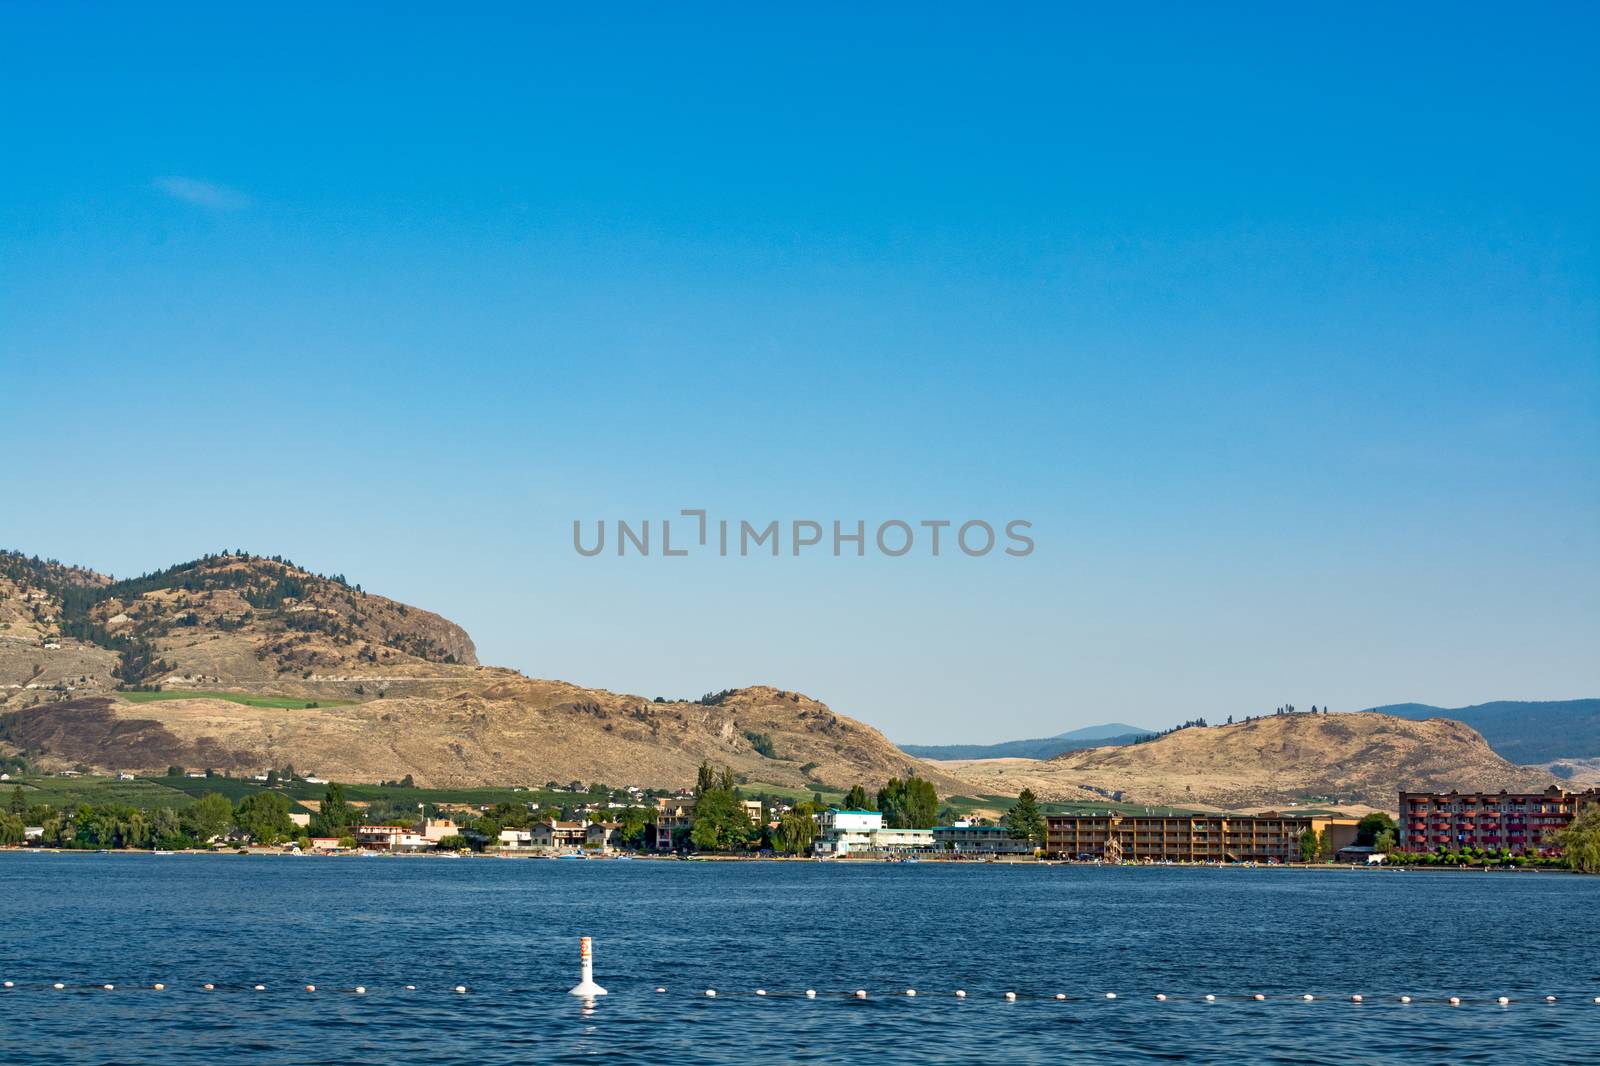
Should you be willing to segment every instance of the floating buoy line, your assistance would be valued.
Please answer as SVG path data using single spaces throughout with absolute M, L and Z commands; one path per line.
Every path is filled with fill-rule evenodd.
M 426 986 L 411 984 L 388 986 L 358 984 L 352 985 L 233 983 L 202 982 L 178 984 L 167 982 L 136 984 L 92 981 L 72 982 L 21 982 L 9 979 L 0 982 L 0 996 L 33 990 L 136 993 L 141 991 L 174 993 L 282 992 L 288 988 L 299 994 L 366 996 L 388 990 L 410 993 L 421 991 L 465 996 L 477 991 L 463 984 Z M 1242 1005 L 1281 1003 L 1309 1004 L 1343 999 L 1355 1007 L 1387 1002 L 1403 1005 L 1479 1005 L 1505 1007 L 1515 1005 L 1553 1006 L 1571 1002 L 1600 1004 L 1600 997 L 1530 996 L 1520 999 L 1504 995 L 1473 998 L 1453 995 L 1428 997 L 1403 994 L 1387 997 L 1375 997 L 1359 993 L 1341 997 L 1308 993 L 1269 995 L 1261 993 L 1182 995 L 1159 992 L 1148 995 L 1155 1004 L 1203 1004 L 1236 1003 Z M 694 997 L 708 1000 L 747 997 L 765 1000 L 797 999 L 854 1002 L 885 999 L 925 1001 L 941 993 L 913 988 L 875 993 L 865 988 L 826 990 L 811 988 L 790 991 L 767 989 L 730 990 L 708 987 L 694 993 Z M 1127 1001 L 1117 992 L 1079 994 L 1018 992 L 1011 989 L 978 994 L 961 988 L 943 994 L 960 1002 L 1067 1002 L 1079 1004 L 1099 1003 L 1121 1007 Z M 668 986 L 651 986 L 640 991 L 669 997 Z M 531 994 L 539 990 L 508 988 L 498 994 Z
M 0 997 L 34 989 L 57 991 L 135 992 L 139 991 L 208 993 L 232 991 L 268 992 L 266 983 L 220 984 L 214 981 L 182 985 L 165 982 L 132 985 L 101 981 L 28 983 L 7 979 L 0 981 Z M 1308 1004 L 1331 998 L 1308 992 L 1270 996 L 1254 991 L 1229 994 L 1207 993 L 1187 996 L 1156 992 L 1149 996 L 1154 1003 L 1219 1003 L 1258 1004 L 1274 1001 Z M 976 998 L 997 1003 L 1037 1001 L 1120 1004 L 1118 991 L 1072 995 L 1062 992 L 1034 994 L 1005 990 L 979 996 L 959 987 L 949 994 L 960 1003 Z M 760 986 L 744 994 L 760 999 L 804 998 L 857 1002 L 878 998 L 911 1000 L 929 998 L 914 987 L 906 987 L 897 993 L 872 994 L 865 988 L 820 993 L 815 987 L 794 992 L 774 991 Z M 1519 1002 L 1506 994 L 1474 1001 L 1457 995 L 1433 998 L 1403 994 L 1370 1002 L 1393 1002 L 1402 1005 L 1446 1005 L 1452 1007 L 1474 1004 L 1507 1007 Z M 569 992 L 589 1002 L 608 993 L 594 981 L 592 939 L 580 938 L 580 983 Z M 324 986 L 308 982 L 300 986 L 304 994 L 345 994 L 363 996 L 382 989 L 378 985 Z M 1555 994 L 1549 994 L 1520 1001 L 1552 1007 L 1563 1000 Z M 463 984 L 437 986 L 455 996 L 467 996 L 473 991 Z M 1362 993 L 1348 993 L 1345 997 L 1350 1005 L 1366 1005 L 1370 998 Z M 694 995 L 703 1000 L 716 1000 L 722 993 L 709 986 Z M 664 985 L 653 985 L 654 995 L 669 995 L 669 988 Z M 410 994 L 423 987 L 408 983 L 397 988 Z M 1589 999 L 1590 1003 L 1600 1007 L 1600 994 Z M 532 990 L 507 989 L 507 993 L 521 994 Z

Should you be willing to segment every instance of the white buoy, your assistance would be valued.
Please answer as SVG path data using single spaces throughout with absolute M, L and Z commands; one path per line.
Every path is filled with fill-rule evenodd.
M 1216 998 L 1214 994 L 1206 994 L 1203 999 L 1207 1002 L 1214 1002 Z
M 1503 995 L 1497 998 L 1497 1003 L 1502 1006 L 1507 1005 L 1510 1003 L 1509 997 Z
M 1363 1002 L 1363 996 L 1360 994 L 1353 994 L 1351 997 L 1351 1001 L 1355 1003 L 1359 1003 Z
M 867 999 L 867 992 L 863 989 L 857 989 L 854 994 L 856 999 Z
M 454 987 L 454 992 L 458 994 L 464 994 L 467 992 L 467 988 L 462 985 L 458 985 Z
M 53 989 L 60 990 L 65 988 L 64 984 L 57 982 L 52 985 Z
M 761 997 L 765 997 L 767 994 L 766 990 L 759 988 L 755 990 L 755 995 Z
M 659 986 L 654 989 L 656 994 L 661 994 L 666 992 L 666 988 Z
M 816 998 L 816 991 L 813 989 L 806 989 L 805 994 L 806 998 L 811 999 Z
M 1454 1006 L 1460 1005 L 1460 998 L 1452 995 L 1448 1000 L 1449 1005 Z
M 404 989 L 408 991 L 412 991 L 416 990 L 416 986 L 410 984 L 404 985 Z
M 114 990 L 114 985 L 109 983 L 102 985 L 104 990 L 109 991 Z
M 1015 1001 L 1017 998 L 1016 992 L 1009 991 L 1004 994 L 1004 998 L 1008 1001 Z
M 3 987 L 8 989 L 14 987 L 13 981 L 8 980 L 3 983 Z
M 1157 993 L 1154 997 L 1155 1000 L 1163 1002 L 1167 1000 L 1167 996 L 1163 993 Z
M 1548 995 L 1543 998 L 1546 1003 L 1555 1003 L 1558 999 L 1552 995 Z
M 1056 993 L 1054 998 L 1059 1001 L 1066 1000 L 1066 995 L 1062 993 Z
M 581 977 L 580 983 L 570 991 L 570 994 L 585 997 L 593 997 L 607 994 L 606 990 L 595 983 L 593 977 L 592 939 L 584 935 L 580 940 L 580 955 Z
M 152 986 L 155 991 L 163 991 L 166 987 L 164 983 L 156 983 Z
M 1403 1004 L 1409 1004 L 1412 1000 L 1410 996 L 1406 995 L 1401 995 L 1399 998 L 1399 1002 Z
M 1252 996 L 1252 1000 L 1259 1001 L 1264 1001 L 1265 997 L 1264 994 L 1257 993 Z
M 707 989 L 705 992 L 705 996 L 708 998 L 715 998 L 717 994 L 714 989 Z
M 357 985 L 353 990 L 355 994 L 360 995 L 364 995 L 366 992 L 365 986 Z
M 918 994 L 914 988 L 908 988 L 905 993 L 906 996 L 914 998 Z
M 304 987 L 306 992 L 311 993 L 316 991 L 316 986 L 312 984 L 308 984 Z
M 958 999 L 962 999 L 966 998 L 967 993 L 963 990 L 957 989 L 954 994 Z
M 1106 992 L 1105 995 L 1105 999 L 1110 1000 L 1115 1000 L 1117 997 L 1116 993 L 1112 992 Z
M 206 983 L 202 986 L 204 990 L 210 991 L 215 989 L 214 983 Z
M 1311 994 L 1305 994 L 1301 997 L 1305 1002 L 1310 1002 L 1314 1000 L 1314 996 Z
M 257 984 L 253 987 L 255 991 L 264 991 L 266 986 L 262 984 Z

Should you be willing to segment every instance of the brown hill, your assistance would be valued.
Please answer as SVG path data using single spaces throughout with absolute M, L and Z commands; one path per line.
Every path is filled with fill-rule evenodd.
M 990 791 L 1013 792 L 1029 786 L 1044 799 L 1081 800 L 1114 795 L 1133 802 L 1241 808 L 1329 798 L 1393 809 L 1398 790 L 1468 790 L 1539 789 L 1556 781 L 1545 771 L 1513 765 L 1494 753 L 1475 730 L 1445 718 L 1414 721 L 1372 713 L 1329 715 L 1296 714 L 1267 717 L 1232 725 L 1183 729 L 1146 743 L 1069 752 L 1048 761 L 1014 759 L 939 763 L 945 770 Z
M 948 793 L 961 783 L 904 755 L 874 729 L 839 715 L 808 697 L 765 687 L 736 690 L 710 706 L 694 702 L 656 703 L 637 697 L 496 673 L 491 684 L 463 688 L 450 697 L 393 696 L 346 705 L 308 709 L 257 708 L 207 697 L 139 703 L 103 696 L 38 705 L 0 716 L 0 739 L 45 764 L 159 773 L 170 765 L 254 773 L 285 766 L 343 781 L 377 781 L 411 774 L 420 786 L 453 787 L 577 780 L 659 787 L 689 784 L 702 760 L 730 767 L 746 781 L 802 788 L 863 783 L 874 787 L 890 777 L 922 772 Z
M 89 571 L 11 553 L 0 553 L 0 695 L 18 704 L 65 696 L 108 692 L 119 684 L 241 688 L 253 691 L 296 691 L 297 683 L 321 675 L 432 677 L 476 664 L 475 649 L 464 630 L 440 616 L 366 592 L 338 577 L 318 576 L 285 560 L 233 554 L 211 556 L 121 582 Z
M 725 692 L 697 701 L 661 702 L 479 666 L 466 631 L 437 615 L 365 592 L 337 577 L 320 577 L 281 559 L 223 553 L 123 582 L 50 562 L 0 552 L 0 609 L 9 605 L 13 639 L 1 642 L 0 739 L 46 764 L 160 772 L 170 765 L 254 772 L 287 765 L 343 781 L 374 781 L 411 775 L 421 785 L 460 786 L 573 780 L 670 787 L 690 783 L 701 760 L 728 765 L 747 780 L 801 788 L 881 783 L 892 776 L 921 772 L 949 791 L 961 783 L 907 756 L 873 729 L 800 694 L 759 686 Z M 204 698 L 133 702 L 117 693 L 118 685 L 299 697 L 325 704 L 305 709 L 263 708 Z

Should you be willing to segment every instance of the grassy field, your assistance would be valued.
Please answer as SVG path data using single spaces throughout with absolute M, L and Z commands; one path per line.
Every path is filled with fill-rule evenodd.
M 212 699 L 228 701 L 251 707 L 287 709 L 305 709 L 346 705 L 356 702 L 351 700 L 321 698 L 315 700 L 281 696 L 253 695 L 231 692 L 195 690 L 164 690 L 160 691 L 125 691 L 118 694 L 129 702 L 140 703 L 170 700 L 199 699 Z
M 5 782 L 5 795 L 9 799 L 10 790 L 15 784 L 22 787 L 25 800 L 31 804 L 45 803 L 58 807 L 66 807 L 81 804 L 97 805 L 118 804 L 149 808 L 164 806 L 179 808 L 193 802 L 194 796 L 166 786 L 160 780 L 140 779 L 132 781 L 119 781 L 113 778 L 80 777 L 76 778 L 26 777 L 14 782 Z

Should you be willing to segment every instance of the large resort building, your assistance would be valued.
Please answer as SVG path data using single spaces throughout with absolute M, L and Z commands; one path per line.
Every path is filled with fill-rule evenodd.
M 1250 815 L 1209 814 L 1166 816 L 1109 814 L 1096 815 L 1048 815 L 1044 853 L 1049 857 L 1068 860 L 1118 862 L 1291 862 L 1300 858 L 1300 839 L 1307 830 L 1326 835 L 1329 854 L 1354 842 L 1357 819 L 1278 814 Z
M 1584 804 L 1600 804 L 1600 790 L 1570 793 L 1553 786 L 1541 793 L 1436 793 L 1402 792 L 1399 798 L 1398 847 L 1407 852 L 1455 851 L 1469 847 L 1492 851 L 1506 850 L 1513 853 L 1548 852 L 1554 849 L 1554 834 L 1568 825 Z

